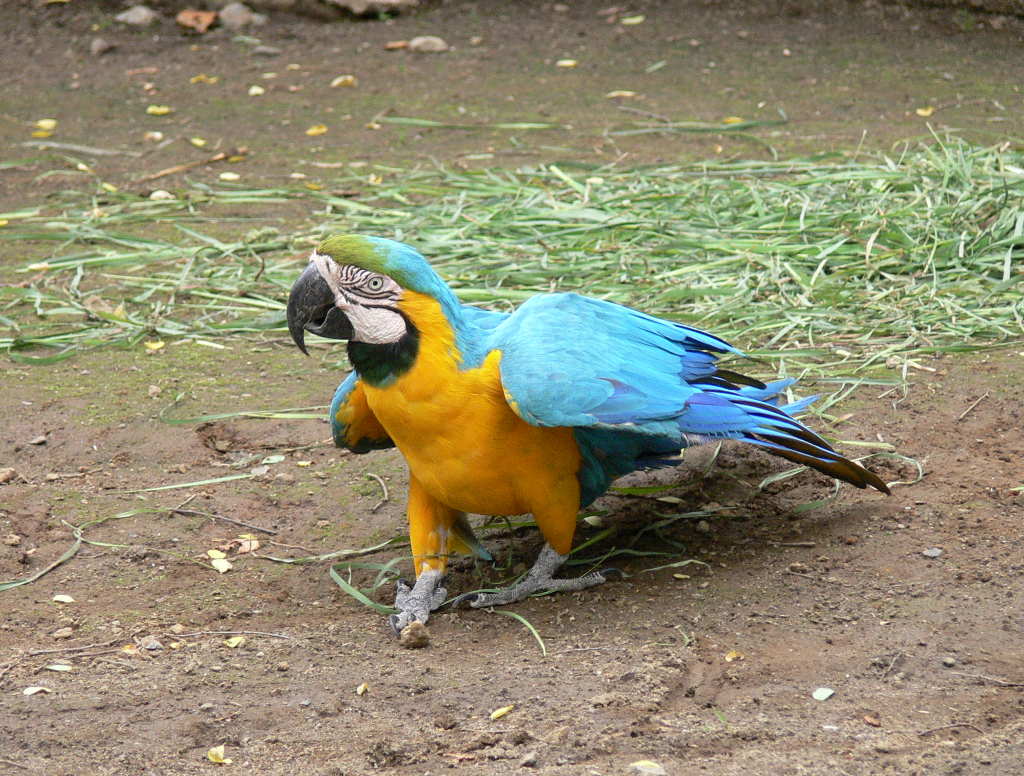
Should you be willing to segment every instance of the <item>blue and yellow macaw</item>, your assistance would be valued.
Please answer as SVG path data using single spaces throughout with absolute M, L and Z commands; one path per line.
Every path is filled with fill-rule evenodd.
M 682 448 L 720 439 L 740 439 L 859 487 L 889 491 L 880 477 L 846 458 L 792 417 L 813 399 L 778 405 L 778 396 L 793 380 L 765 384 L 715 365 L 719 354 L 741 354 L 717 336 L 615 304 L 568 293 L 537 295 L 509 314 L 463 305 L 422 256 L 407 244 L 374 237 L 344 235 L 328 238 L 313 252 L 308 266 L 292 288 L 286 313 L 291 336 L 305 353 L 304 332 L 346 341 L 353 370 L 335 394 L 330 411 L 335 443 L 358 453 L 396 445 L 409 464 L 408 520 L 416 581 L 412 587 L 400 582 L 391 623 L 396 632 L 416 620 L 424 623 L 447 596 L 441 583 L 450 551 L 471 551 L 486 558 L 465 517 L 466 513 L 497 515 L 533 514 L 546 543 L 532 569 L 513 587 L 468 597 L 470 606 L 480 607 L 512 603 L 540 590 L 579 590 L 607 580 L 603 571 L 571 580 L 552 577 L 570 551 L 579 510 L 601 495 L 613 480 L 634 470 L 672 464 Z

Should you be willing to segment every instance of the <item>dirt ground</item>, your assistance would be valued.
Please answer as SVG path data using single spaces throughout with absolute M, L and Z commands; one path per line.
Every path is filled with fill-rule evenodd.
M 17 473 L 0 487 L 0 582 L 40 572 L 73 546 L 72 524 L 117 516 L 87 530 L 77 555 L 35 582 L 0 593 L 0 774 L 993 774 L 1024 773 L 1024 344 L 963 357 L 938 357 L 909 370 L 907 390 L 862 389 L 842 406 L 844 440 L 884 441 L 923 465 L 924 479 L 894 486 L 891 497 L 844 488 L 836 500 L 810 512 L 795 507 L 831 495 L 831 484 L 809 473 L 757 490 L 765 475 L 785 468 L 776 458 L 732 447 L 708 470 L 709 450 L 655 478 L 678 503 L 609 495 L 598 504 L 616 533 L 600 547 L 672 552 L 705 563 L 647 572 L 659 558 L 617 558 L 630 576 L 578 595 L 537 598 L 512 607 L 540 633 L 548 655 L 519 620 L 483 611 L 438 613 L 430 622 L 431 646 L 403 650 L 386 630 L 383 617 L 342 593 L 327 566 L 271 560 L 367 546 L 402 532 L 405 467 L 395 452 L 347 456 L 326 444 L 323 421 L 231 420 L 206 425 L 169 425 L 158 416 L 181 392 L 173 416 L 326 403 L 339 376 L 330 359 L 304 360 L 285 339 L 230 343 L 230 350 L 97 351 L 46 368 L 7 363 L 0 392 L 0 465 Z M 22 2 L 0 31 L 5 68 L 0 137 L 8 164 L 0 169 L 0 211 L 40 202 L 89 176 L 124 188 L 153 189 L 139 174 L 248 147 L 249 156 L 233 167 L 247 182 L 283 182 L 294 171 L 314 177 L 343 162 L 508 165 L 557 160 L 622 164 L 887 147 L 947 126 L 985 143 L 1020 137 L 1024 118 L 1022 28 L 1017 21 L 841 3 L 720 4 L 645 2 L 606 17 L 603 2 L 429 4 L 415 15 L 330 25 L 273 14 L 268 25 L 243 33 L 184 37 L 169 21 L 145 31 L 119 29 L 106 6 Z M 608 131 L 649 120 L 779 119 L 789 122 L 745 134 L 613 135 Z M 492 129 L 426 129 L 379 122 L 383 115 L 463 123 L 549 121 L 561 128 L 513 137 Z M 482 531 L 494 553 L 515 570 L 539 549 L 537 534 L 498 526 Z M 42 117 L 60 122 L 52 141 L 116 151 L 111 155 L 22 145 Z M 384 50 L 384 43 L 423 34 L 438 34 L 454 49 L 438 56 Z M 132 491 L 245 473 L 266 456 L 284 456 L 261 477 L 170 490 Z M 456 563 L 448 589 L 462 592 L 509 573 Z M 0 282 L 46 246 L 0 243 Z M 891 458 L 870 464 L 889 481 L 917 480 L 917 468 Z M 642 534 L 658 514 L 709 511 Z M 218 574 L 205 551 L 225 547 L 233 568 Z M 213 181 L 224 165 L 197 165 L 186 174 Z M 285 210 L 261 215 L 286 225 L 311 214 Z M 98 34 L 117 47 L 98 58 L 88 48 Z M 255 553 L 238 553 L 241 533 L 260 542 Z M 329 81 L 351 73 L 358 86 L 332 88 Z M 148 104 L 172 106 L 169 116 L 147 116 Z M 640 96 L 620 103 L 604 96 L 631 89 Z M 167 144 L 143 140 L 144 131 L 162 131 Z M 644 13 L 641 24 L 621 25 L 625 13 Z M 231 765 L 208 760 L 218 744 Z M 164 187 L 182 185 L 181 174 L 160 178 Z

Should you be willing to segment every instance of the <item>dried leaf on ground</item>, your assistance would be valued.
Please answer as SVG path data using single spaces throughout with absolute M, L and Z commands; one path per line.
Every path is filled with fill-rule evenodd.
M 210 11 L 190 9 L 186 9 L 179 12 L 176 17 L 176 21 L 179 26 L 189 29 L 201 34 L 206 32 L 216 21 L 218 15 L 216 11 Z

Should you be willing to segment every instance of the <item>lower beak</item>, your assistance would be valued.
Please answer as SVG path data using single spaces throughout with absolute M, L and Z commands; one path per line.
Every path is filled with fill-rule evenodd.
M 287 307 L 287 319 L 289 331 L 295 343 L 303 353 L 308 354 L 304 341 L 304 335 L 306 331 L 326 338 L 347 340 L 353 336 L 353 328 L 350 321 L 341 310 L 336 307 L 333 293 L 314 265 L 310 264 L 293 285 L 289 297 Z

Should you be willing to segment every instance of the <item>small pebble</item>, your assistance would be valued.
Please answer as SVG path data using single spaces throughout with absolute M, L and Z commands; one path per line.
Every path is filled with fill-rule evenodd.
M 110 51 L 116 47 L 116 45 L 100 37 L 94 37 L 90 44 L 90 52 L 93 56 L 98 57 Z
M 413 649 L 423 648 L 429 645 L 429 633 L 425 625 L 418 621 L 414 621 L 401 630 L 399 642 L 402 647 Z
M 47 438 L 45 434 L 41 434 L 29 440 L 28 443 L 30 445 L 36 445 L 36 446 L 45 444 L 47 442 Z
M 801 562 L 793 562 L 788 565 L 788 570 L 795 573 L 807 573 L 811 570 L 807 565 Z
M 644 776 L 666 776 L 667 772 L 661 764 L 651 760 L 642 760 L 631 763 L 629 766 L 632 772 Z
M 210 702 L 203 702 L 198 708 L 202 711 L 208 711 L 214 709 L 214 704 Z
M 65 626 L 53 632 L 52 637 L 55 639 L 65 639 L 70 638 L 73 634 L 73 628 Z
M 138 643 L 139 647 L 148 650 L 154 651 L 163 649 L 163 645 L 156 636 L 151 634 L 141 637 Z
M 952 667 L 956 666 L 958 662 L 956 658 L 951 656 L 947 656 L 942 659 L 942 664 L 946 667 Z
M 943 549 L 936 547 L 932 547 L 934 548 L 929 548 L 922 551 L 921 554 L 926 557 L 932 559 L 937 559 L 943 555 Z
M 183 624 L 179 623 L 174 623 L 169 629 L 172 634 L 179 635 L 185 632 L 186 628 Z
M 519 762 L 519 767 L 529 768 L 533 768 L 537 766 L 538 759 L 538 755 L 536 751 L 531 751 L 522 757 Z
M 11 533 L 3 537 L 2 543 L 5 545 L 14 547 L 19 545 L 22 541 L 22 537 L 16 534 Z
M 145 5 L 135 5 L 119 14 L 114 17 L 116 21 L 133 26 L 146 26 L 160 19 L 160 15 Z
M 289 670 L 289 665 L 286 661 L 282 661 L 276 664 L 276 670 L 284 672 Z

